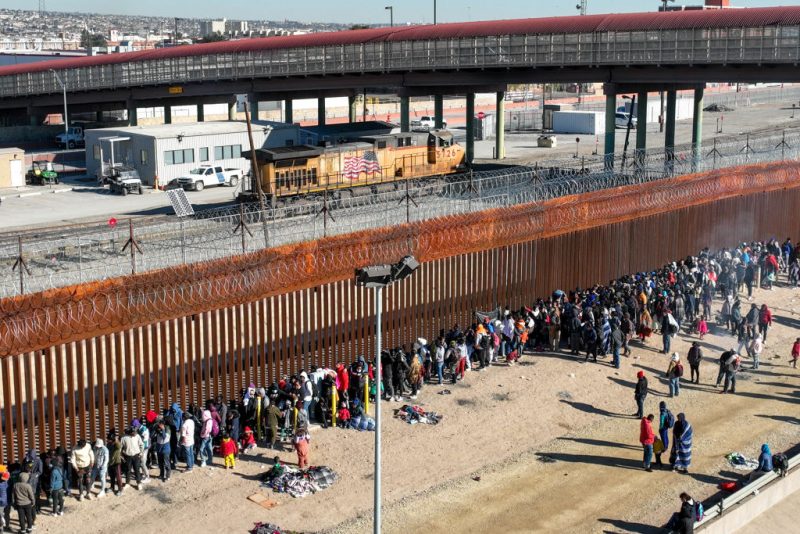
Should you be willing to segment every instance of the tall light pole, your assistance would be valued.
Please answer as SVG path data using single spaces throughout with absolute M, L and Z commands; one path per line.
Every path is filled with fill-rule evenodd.
M 588 0 L 580 0 L 580 1 L 576 6 L 576 8 L 581 16 L 585 16 L 587 14 Z
M 390 15 L 390 27 L 393 27 L 393 6 L 387 6 L 386 5 L 385 10 L 388 10 Z
M 433 24 L 436 25 L 437 23 L 437 0 L 433 0 Z
M 394 265 L 377 265 L 355 270 L 356 286 L 376 289 L 376 345 L 374 373 L 376 383 L 375 406 L 375 454 L 374 477 L 374 517 L 373 530 L 374 534 L 380 534 L 381 530 L 381 393 L 382 372 L 381 367 L 382 303 L 382 290 L 393 283 L 404 279 L 411 275 L 419 266 L 418 261 L 412 256 L 406 256 Z
M 61 86 L 63 94 L 63 98 L 64 114 L 63 119 L 65 131 L 65 135 L 69 133 L 68 110 L 67 104 L 67 100 L 66 85 L 54 69 L 48 69 L 54 76 L 59 85 Z

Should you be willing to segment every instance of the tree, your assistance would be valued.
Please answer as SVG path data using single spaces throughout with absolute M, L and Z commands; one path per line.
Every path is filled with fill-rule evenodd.
M 87 30 L 83 30 L 81 34 L 81 39 L 80 43 L 82 48 L 86 48 L 87 49 L 95 47 L 103 47 L 107 46 L 107 42 L 105 38 L 102 34 L 92 34 Z
M 205 43 L 227 41 L 228 37 L 224 35 L 219 32 L 214 33 L 203 37 L 201 41 Z
M 363 24 L 355 24 L 350 26 L 350 30 L 358 30 L 369 29 L 370 27 L 369 25 Z

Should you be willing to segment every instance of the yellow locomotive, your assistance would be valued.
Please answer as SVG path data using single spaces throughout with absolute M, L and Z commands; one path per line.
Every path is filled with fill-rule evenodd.
M 260 171 L 262 193 L 272 199 L 317 194 L 397 182 L 422 177 L 451 174 L 465 169 L 465 150 L 453 141 L 452 133 L 443 129 L 422 133 L 409 132 L 360 137 L 353 141 L 332 146 L 320 147 L 306 145 L 282 147 L 256 150 L 256 156 Z M 247 202 L 257 198 L 257 192 L 251 172 L 251 179 L 244 184 L 240 199 Z M 242 154 L 249 160 L 251 154 Z

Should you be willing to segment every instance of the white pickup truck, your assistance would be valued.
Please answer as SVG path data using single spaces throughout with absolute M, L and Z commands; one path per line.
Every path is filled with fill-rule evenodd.
M 410 124 L 412 130 L 423 131 L 429 131 L 435 129 L 435 118 L 432 116 L 422 116 L 418 119 L 413 119 Z M 447 122 L 443 118 L 442 123 L 442 128 L 445 129 L 447 128 Z
M 213 186 L 224 185 L 232 187 L 236 187 L 239 183 L 240 177 L 244 175 L 242 169 L 230 168 L 225 168 L 218 166 L 203 165 L 190 171 L 187 175 L 179 177 L 175 180 L 177 184 L 185 190 L 201 191 L 208 186 Z

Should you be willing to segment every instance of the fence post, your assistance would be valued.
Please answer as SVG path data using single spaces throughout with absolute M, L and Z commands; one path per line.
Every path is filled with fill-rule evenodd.
M 22 253 L 22 237 L 18 235 L 18 256 L 15 262 L 12 267 L 12 271 L 19 269 L 19 287 L 20 295 L 24 294 L 24 274 L 26 273 L 31 277 L 31 273 L 28 268 L 25 260 Z
M 129 246 L 130 248 L 131 262 L 132 274 L 136 274 L 136 254 L 137 250 L 141 255 L 142 252 L 134 236 L 134 232 L 133 223 L 132 219 L 129 219 L 129 237 L 122 249 L 123 253 Z
M 79 260 L 78 264 L 79 278 L 79 283 L 83 284 L 82 271 L 82 249 L 81 238 L 79 235 L 78 240 L 78 252 Z
M 185 230 L 184 221 L 182 218 L 180 221 L 181 241 L 182 261 L 183 265 L 187 263 L 186 258 L 185 235 Z

